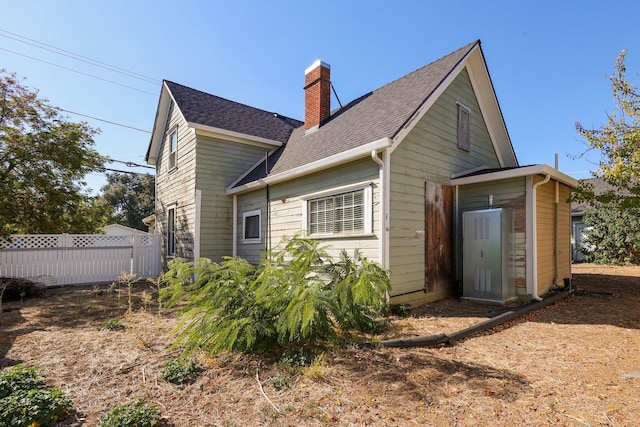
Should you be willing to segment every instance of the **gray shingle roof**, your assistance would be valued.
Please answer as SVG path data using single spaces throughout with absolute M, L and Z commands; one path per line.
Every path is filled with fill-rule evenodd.
M 413 72 L 369 93 L 364 95 L 332 113 L 330 117 L 322 123 L 317 131 L 305 135 L 304 127 L 299 127 L 293 131 L 286 145 L 280 148 L 269 160 L 269 175 L 280 173 L 326 158 L 386 137 L 393 138 L 457 65 L 480 41 L 475 41 Z M 234 186 L 235 187 L 266 177 L 266 169 L 263 162 Z
M 187 122 L 209 126 L 286 143 L 293 129 L 302 126 L 303 122 L 277 114 L 252 107 L 197 90 L 169 81 L 164 80 Z

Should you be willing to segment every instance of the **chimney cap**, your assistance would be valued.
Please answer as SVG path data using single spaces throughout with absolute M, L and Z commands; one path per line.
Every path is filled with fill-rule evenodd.
M 319 59 L 318 59 L 310 66 L 305 70 L 305 75 L 309 73 L 320 66 L 322 66 L 329 69 L 331 68 L 329 64 Z

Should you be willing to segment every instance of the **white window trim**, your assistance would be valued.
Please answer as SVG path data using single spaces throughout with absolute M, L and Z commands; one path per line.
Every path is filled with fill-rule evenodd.
M 373 236 L 373 224 L 372 182 L 368 181 L 334 188 L 301 196 L 302 204 L 302 230 L 305 230 L 310 238 L 326 239 L 347 238 L 360 238 Z M 362 233 L 314 234 L 309 234 L 308 215 L 308 211 L 309 201 L 315 199 L 332 196 L 364 189 L 364 230 Z
M 259 209 L 255 210 L 243 212 L 242 229 L 242 238 L 241 240 L 243 244 L 262 243 L 262 225 L 261 210 Z M 258 232 L 259 237 L 257 238 L 245 239 L 246 223 L 246 217 L 258 216 L 258 221 L 259 225 Z
M 166 133 L 169 150 L 168 169 L 170 171 L 177 169 L 178 151 L 178 127 L 179 126 L 175 125 Z M 171 147 L 171 139 L 174 134 L 176 139 L 175 144 L 175 148 L 172 152 Z M 171 165 L 171 159 L 172 155 L 174 158 L 173 165 Z
M 165 234 L 167 241 L 166 247 L 167 251 L 166 255 L 167 259 L 174 259 L 177 255 L 177 204 L 173 204 L 167 207 L 167 215 L 166 219 L 167 223 Z M 169 225 L 169 221 L 170 213 L 173 209 L 174 221 L 174 226 L 173 245 L 174 253 L 170 254 L 168 250 L 169 248 L 169 231 L 170 233 Z

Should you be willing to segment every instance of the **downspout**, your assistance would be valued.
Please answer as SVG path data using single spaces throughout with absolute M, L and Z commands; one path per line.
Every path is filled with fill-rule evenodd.
M 371 159 L 379 166 L 379 193 L 380 201 L 379 224 L 380 230 L 379 253 L 379 261 L 383 268 L 388 268 L 385 262 L 385 258 L 386 248 L 385 249 L 386 242 L 384 229 L 385 229 L 384 214 L 386 206 L 384 198 L 384 193 L 385 189 L 384 182 L 384 163 L 378 156 L 376 150 L 371 150 Z
M 232 240 L 232 255 L 235 259 L 237 256 L 237 249 L 238 245 L 237 244 L 237 195 L 234 193 L 232 201 L 232 209 L 233 213 L 232 226 L 233 233 Z
M 537 250 L 537 210 L 536 191 L 537 187 L 545 184 L 549 181 L 551 176 L 547 173 L 544 180 L 532 185 L 532 231 L 533 237 L 532 246 L 533 282 L 531 290 L 531 294 L 534 299 L 538 301 L 542 301 L 542 298 L 538 295 L 537 290 L 538 281 L 537 280 L 538 275 Z
M 559 286 L 558 276 L 559 274 L 559 255 L 558 230 L 559 208 L 559 182 L 555 180 L 555 200 L 554 223 L 554 279 L 553 281 L 554 285 Z

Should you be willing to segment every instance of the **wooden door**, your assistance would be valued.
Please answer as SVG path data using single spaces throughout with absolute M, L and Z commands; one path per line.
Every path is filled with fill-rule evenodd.
M 449 290 L 453 291 L 454 279 L 453 232 L 453 187 L 430 182 L 425 182 L 425 292 Z

